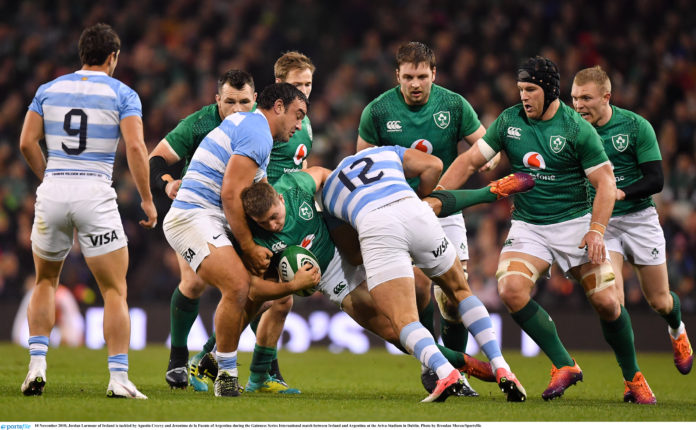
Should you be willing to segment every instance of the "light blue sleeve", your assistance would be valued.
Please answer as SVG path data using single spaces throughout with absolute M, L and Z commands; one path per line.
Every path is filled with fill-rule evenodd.
M 137 93 L 132 89 L 123 83 L 119 88 L 118 96 L 119 98 L 119 105 L 120 121 L 127 117 L 136 115 L 142 118 L 142 106 L 141 101 Z
M 38 89 L 28 109 L 34 111 L 43 117 L 43 107 L 42 105 L 45 98 L 45 90 L 48 84 L 42 84 Z
M 251 114 L 244 119 L 236 129 L 234 133 L 228 135 L 233 136 L 232 141 L 232 153 L 242 155 L 252 159 L 264 170 L 265 170 L 268 163 L 268 159 L 273 146 L 273 141 L 265 118 L 261 117 L 256 114 Z M 230 128 L 234 128 L 231 122 L 225 121 L 226 133 Z

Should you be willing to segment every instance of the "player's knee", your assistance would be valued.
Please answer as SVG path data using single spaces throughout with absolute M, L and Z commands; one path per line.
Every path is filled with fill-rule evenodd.
M 539 277 L 539 272 L 533 264 L 521 258 L 508 258 L 500 261 L 496 274 L 498 281 L 498 291 L 501 299 L 509 309 L 518 309 L 524 306 L 529 300 L 531 288 Z
M 283 298 L 275 300 L 271 308 L 271 311 L 277 314 L 285 316 L 289 313 L 292 308 L 293 304 L 293 300 L 292 296 L 288 296 Z
M 662 315 L 668 314 L 672 311 L 673 305 L 671 294 L 667 293 L 668 294 L 652 295 L 647 295 L 646 299 L 650 307 L 657 312 Z
M 611 292 L 615 292 L 615 282 L 616 278 L 610 263 L 605 261 L 603 264 L 597 265 L 584 274 L 581 279 L 580 282 L 587 296 L 590 298 L 595 295 L 606 291 Z M 606 294 L 606 296 L 615 297 L 615 294 Z
M 439 285 L 436 284 L 434 287 L 433 292 L 434 297 L 437 304 L 440 312 L 444 319 L 451 322 L 457 322 L 459 319 L 458 309 L 457 304 L 453 303 L 451 299 L 450 301 L 447 296 Z
M 182 278 L 182 279 L 179 285 L 179 291 L 187 297 L 194 299 L 199 298 L 203 293 L 207 284 L 198 277 L 194 278 Z

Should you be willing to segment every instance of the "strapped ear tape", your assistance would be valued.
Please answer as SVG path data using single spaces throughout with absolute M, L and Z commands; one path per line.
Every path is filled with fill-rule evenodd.
M 549 59 L 539 56 L 527 59 L 517 70 L 517 82 L 529 82 L 540 86 L 544 93 L 544 102 L 542 114 L 543 115 L 551 103 L 559 97 L 560 93 L 560 76 L 557 65 Z

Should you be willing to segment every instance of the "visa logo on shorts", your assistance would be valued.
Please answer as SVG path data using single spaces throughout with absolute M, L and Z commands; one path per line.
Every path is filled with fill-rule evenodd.
M 442 242 L 439 247 L 432 251 L 431 251 L 435 258 L 442 256 L 445 252 L 448 246 L 448 242 L 447 237 L 443 238 Z
M 113 229 L 110 233 L 106 233 L 98 235 L 89 235 L 92 247 L 96 247 L 108 244 L 113 241 L 118 240 L 118 236 Z
M 189 248 L 181 254 L 184 259 L 188 262 L 191 263 L 191 262 L 193 258 L 196 254 L 191 248 Z

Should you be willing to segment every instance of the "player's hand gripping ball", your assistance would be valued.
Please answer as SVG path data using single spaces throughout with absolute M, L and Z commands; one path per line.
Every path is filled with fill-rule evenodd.
M 310 264 L 318 269 L 321 276 L 321 273 L 317 259 L 311 251 L 300 246 L 295 245 L 291 245 L 284 250 L 281 256 L 278 266 L 278 272 L 282 281 L 287 282 L 292 280 L 299 269 L 305 264 Z M 306 297 L 311 295 L 316 291 L 316 287 L 306 289 L 293 292 L 299 296 Z

